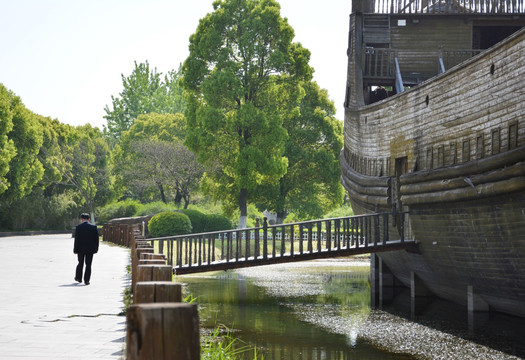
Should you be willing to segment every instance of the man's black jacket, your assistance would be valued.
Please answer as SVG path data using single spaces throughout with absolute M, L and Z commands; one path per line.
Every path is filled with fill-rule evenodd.
M 75 232 L 74 249 L 74 253 L 97 253 L 99 246 L 99 236 L 97 226 L 93 225 L 86 221 L 76 226 Z

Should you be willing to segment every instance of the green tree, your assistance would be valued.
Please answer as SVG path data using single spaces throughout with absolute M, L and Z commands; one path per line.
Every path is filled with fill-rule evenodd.
M 95 209 L 98 205 L 102 206 L 110 200 L 112 196 L 108 165 L 109 152 L 109 148 L 100 130 L 89 125 L 85 125 L 74 128 L 70 126 L 69 131 L 61 145 L 63 156 L 56 165 L 60 168 L 63 175 L 63 183 L 74 188 L 79 196 L 79 201 L 87 207 L 91 215 L 92 222 L 95 222 Z
M 214 11 L 200 20 L 196 33 L 190 36 L 190 53 L 183 66 L 183 86 L 187 92 L 187 130 L 186 145 L 198 155 L 199 161 L 206 165 L 205 183 L 213 196 L 224 201 L 229 206 L 238 206 L 240 213 L 239 228 L 246 225 L 248 201 L 255 198 L 259 186 L 276 182 L 286 173 L 287 161 L 283 155 L 286 132 L 282 125 L 282 106 L 296 103 L 288 100 L 299 95 L 299 81 L 311 79 L 312 71 L 308 64 L 310 53 L 299 44 L 293 43 L 294 31 L 285 18 L 280 17 L 280 5 L 272 0 L 218 0 L 213 3 Z
M 6 176 L 9 170 L 9 165 L 11 160 L 16 154 L 16 149 L 12 139 L 10 139 L 8 135 L 13 129 L 13 112 L 11 108 L 11 93 L 0 83 L 0 195 L 6 191 L 9 187 L 9 183 Z
M 62 157 L 60 143 L 62 140 L 61 133 L 62 135 L 64 125 L 57 120 L 48 117 L 38 116 L 38 120 L 43 131 L 43 142 L 39 151 L 38 158 L 43 165 L 44 169 L 44 173 L 39 185 L 43 188 L 52 187 L 59 183 L 62 179 L 61 169 L 57 165 Z
M 155 183 L 159 189 L 162 201 L 167 203 L 165 190 L 175 190 L 174 202 L 178 205 L 184 200 L 184 210 L 189 206 L 191 194 L 197 189 L 200 180 L 203 174 L 203 167 L 197 160 L 195 155 L 181 142 L 176 140 L 171 142 L 161 141 L 140 141 L 134 142 L 134 151 L 136 155 L 133 169 L 128 169 L 131 174 L 135 174 L 135 181 L 141 183 L 150 184 Z
M 8 146 L 3 148 L 7 150 L 7 157 L 11 157 L 8 163 L 8 172 L 5 176 L 4 186 L 0 187 L 5 189 L 0 199 L 4 204 L 8 204 L 13 201 L 18 200 L 29 194 L 33 188 L 42 178 L 44 173 L 44 169 L 42 164 L 38 158 L 39 151 L 43 141 L 43 131 L 36 115 L 26 108 L 19 97 L 9 92 L 8 97 L 9 104 L 6 119 L 7 125 L 11 116 L 12 124 L 12 128 L 7 134 L 7 140 L 2 141 Z M 0 128 L 6 128 L 3 124 Z
M 174 203 L 179 203 L 184 199 L 186 208 L 189 202 L 191 194 L 197 187 L 203 172 L 202 167 L 196 160 L 195 155 L 188 150 L 182 143 L 185 135 L 185 120 L 182 114 L 152 114 L 140 115 L 130 129 L 122 134 L 120 143 L 113 151 L 113 157 L 114 171 L 121 189 L 127 190 L 129 196 L 137 196 L 142 200 L 155 189 L 160 198 L 164 203 L 168 202 L 169 193 L 174 192 Z
M 300 218 L 319 218 L 328 211 L 342 204 L 344 193 L 340 180 L 340 171 L 339 156 L 343 143 L 343 136 L 342 123 L 335 118 L 335 107 L 328 97 L 326 90 L 322 89 L 314 82 L 307 82 L 303 84 L 305 94 L 300 103 L 299 112 L 285 119 L 284 126 L 289 136 L 285 148 L 285 155 L 288 160 L 288 166 L 286 174 L 276 183 L 260 192 L 265 195 L 262 202 L 268 210 L 276 211 L 278 223 L 282 223 L 288 212 L 292 212 Z
M 163 114 L 170 113 L 172 114 L 184 112 L 184 102 L 182 94 L 182 90 L 179 85 L 180 67 L 178 71 L 170 71 L 167 75 L 162 78 L 162 73 L 158 73 L 156 69 L 151 70 L 148 61 L 138 64 L 135 61 L 135 67 L 130 76 L 126 77 L 122 73 L 123 90 L 118 97 L 111 96 L 112 104 L 111 110 L 107 104 L 103 110 L 107 113 L 104 117 L 107 121 L 107 126 L 104 131 L 115 144 L 120 137 L 122 132 L 128 130 L 139 115 L 146 114 L 154 112 Z

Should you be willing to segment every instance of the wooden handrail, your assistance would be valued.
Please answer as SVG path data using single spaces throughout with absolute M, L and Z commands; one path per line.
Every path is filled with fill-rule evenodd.
M 394 229 L 396 223 L 403 223 L 408 219 L 405 213 L 381 213 L 337 218 L 316 220 L 276 225 L 268 225 L 265 218 L 262 226 L 245 229 L 240 229 L 148 239 L 155 248 L 161 248 L 160 243 L 167 243 L 166 254 L 169 263 L 177 273 L 184 273 L 241 267 L 348 255 L 353 252 L 361 253 L 383 251 L 394 244 L 398 247 L 411 240 L 408 225 L 398 229 Z M 396 219 L 388 219 L 394 215 Z

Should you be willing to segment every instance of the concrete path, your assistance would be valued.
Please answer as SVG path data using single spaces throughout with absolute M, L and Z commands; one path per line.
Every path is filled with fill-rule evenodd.
M 119 314 L 123 311 L 123 293 L 130 280 L 125 267 L 129 264 L 129 250 L 101 242 L 99 253 L 94 256 L 90 286 L 74 282 L 74 273 L 77 262 L 76 257 L 73 253 L 73 240 L 70 235 L 56 235 L 2 237 L 0 243 L 0 359 L 123 359 L 125 339 L 126 317 Z

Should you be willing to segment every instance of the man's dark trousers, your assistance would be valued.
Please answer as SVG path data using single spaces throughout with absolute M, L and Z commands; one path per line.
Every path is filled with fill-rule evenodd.
M 91 272 L 91 267 L 93 259 L 93 253 L 79 253 L 77 254 L 78 258 L 78 264 L 76 268 L 76 272 L 75 279 L 77 279 L 81 280 L 82 278 L 83 266 L 85 262 L 86 267 L 84 275 L 84 280 L 87 284 L 88 283 L 90 282 Z

